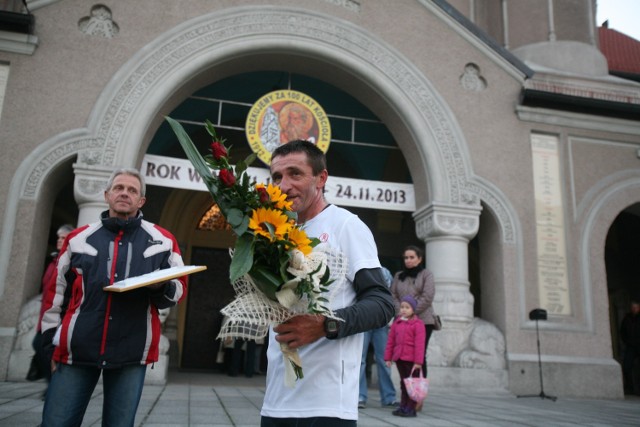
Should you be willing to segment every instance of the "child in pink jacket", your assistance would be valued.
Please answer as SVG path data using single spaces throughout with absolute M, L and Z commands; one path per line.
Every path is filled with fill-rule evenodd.
M 425 357 L 425 325 L 415 314 L 417 303 L 414 297 L 407 295 L 401 300 L 400 309 L 400 314 L 395 320 L 391 327 L 384 356 L 385 363 L 390 368 L 392 361 L 395 362 L 400 375 L 401 395 L 401 403 L 399 408 L 393 411 L 393 415 L 404 417 L 416 417 L 416 402 L 409 397 L 403 380 L 411 375 L 415 368 L 414 376 L 419 376 Z

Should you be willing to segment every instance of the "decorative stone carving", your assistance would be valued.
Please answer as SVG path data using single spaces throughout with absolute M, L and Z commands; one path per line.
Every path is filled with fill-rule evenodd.
M 505 202 L 502 198 L 497 197 L 495 193 L 500 194 L 497 189 L 495 192 L 490 191 L 484 186 L 478 185 L 474 183 L 468 182 L 465 194 L 469 194 L 472 193 L 485 204 L 490 207 L 491 211 L 497 216 L 499 225 L 501 226 L 503 241 L 506 243 L 515 243 L 515 229 L 514 221 L 510 215 Z
M 475 64 L 471 63 L 465 64 L 464 73 L 460 76 L 460 83 L 462 87 L 466 90 L 475 92 L 479 92 L 484 90 L 487 86 L 486 80 L 481 76 L 479 67 Z
M 505 352 L 506 348 L 503 334 L 496 326 L 482 319 L 475 318 L 472 325 L 472 329 L 469 337 L 468 346 L 458 354 L 454 362 L 454 366 L 458 366 L 462 368 L 485 369 L 506 369 L 506 361 Z
M 413 215 L 416 223 L 416 231 L 419 238 L 423 240 L 436 236 L 458 236 L 470 239 L 477 233 L 479 225 L 479 216 L 480 208 L 478 205 L 472 206 L 458 206 L 439 204 L 434 203 L 423 209 L 419 210 Z
M 97 150 L 82 150 L 78 155 L 78 163 L 86 165 L 95 165 L 100 164 L 101 159 L 102 155 L 101 151 Z
M 88 139 L 74 139 L 64 144 L 58 146 L 42 157 L 40 161 L 33 167 L 28 176 L 27 181 L 22 192 L 21 197 L 27 199 L 35 199 L 40 185 L 43 179 L 51 169 L 65 159 L 74 155 L 91 144 L 93 142 Z
M 119 27 L 113 20 L 111 10 L 107 7 L 101 4 L 93 6 L 90 12 L 90 16 L 81 18 L 78 24 L 78 29 L 85 34 L 95 36 L 106 38 L 112 38 L 119 33 Z
M 474 297 L 469 290 L 469 286 L 468 282 L 455 284 L 450 280 L 447 281 L 447 290 L 436 293 L 435 304 L 442 308 L 439 313 L 448 320 L 454 320 L 462 322 L 469 322 L 473 316 Z
M 99 165 L 93 165 L 85 164 L 80 161 L 73 166 L 75 175 L 74 186 L 74 195 L 77 203 L 81 205 L 84 203 L 104 203 L 104 191 L 106 187 L 108 179 L 113 170 L 110 168 Z
M 464 344 L 468 338 L 468 334 L 466 329 L 454 328 L 455 329 L 445 328 L 445 324 L 449 325 L 447 321 L 443 321 L 443 330 L 434 332 L 429 342 L 427 350 L 427 362 L 429 366 L 448 367 L 453 366 L 453 362 L 460 349 L 464 347 Z
M 467 235 L 476 233 L 478 228 L 478 223 L 477 218 L 464 217 L 455 215 L 437 215 L 434 217 L 438 220 L 433 223 L 438 225 L 441 232 L 452 234 L 460 234 Z
M 10 355 L 7 376 L 10 381 L 24 381 L 29 368 L 31 360 L 35 353 L 32 346 L 32 342 L 36 332 L 36 328 L 39 317 L 41 302 L 41 296 L 37 295 L 25 303 L 22 307 L 20 313 L 17 327 L 15 343 Z
M 34 297 L 25 303 L 21 309 L 18 323 L 16 341 L 14 347 L 15 350 L 32 350 L 32 341 L 35 335 L 35 331 L 39 316 L 41 304 L 41 296 L 39 295 Z
M 83 178 L 83 179 L 76 179 L 75 192 L 76 199 L 79 203 L 83 200 L 89 200 L 100 199 L 103 193 L 106 186 L 106 180 L 102 180 L 90 179 Z
M 346 9 L 350 10 L 354 12 L 360 12 L 360 3 L 354 0 L 325 0 L 326 2 L 341 6 Z
M 461 200 L 460 200 L 462 204 L 473 207 L 481 205 L 480 204 L 480 199 L 477 194 L 472 193 L 467 191 L 463 191 L 461 194 Z
M 451 321 L 445 321 L 443 329 L 434 333 L 429 343 L 427 357 L 429 366 L 446 367 L 455 367 L 471 369 L 498 370 L 506 370 L 506 348 L 504 336 L 496 326 L 489 322 L 479 318 L 474 318 L 472 322 L 460 327 L 463 324 L 452 325 Z

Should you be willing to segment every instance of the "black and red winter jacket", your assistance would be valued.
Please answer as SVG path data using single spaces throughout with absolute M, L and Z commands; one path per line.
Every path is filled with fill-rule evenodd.
M 50 355 L 54 344 L 53 360 L 67 364 L 112 368 L 135 364 L 148 364 L 158 360 L 158 346 L 162 330 L 157 310 L 173 306 L 186 296 L 186 276 L 171 280 L 158 290 L 153 291 L 145 287 L 118 293 L 103 291 L 104 287 L 124 279 L 183 264 L 177 242 L 173 235 L 163 228 L 142 219 L 142 212 L 138 213 L 137 217 L 126 220 L 110 217 L 105 210 L 99 222 L 81 227 L 69 234 L 60 252 L 54 276 L 55 284 L 51 284 L 43 297 L 44 311 L 41 321 L 44 345 Z

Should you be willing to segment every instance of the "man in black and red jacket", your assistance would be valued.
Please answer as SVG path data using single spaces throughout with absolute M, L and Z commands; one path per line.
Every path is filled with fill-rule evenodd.
M 119 169 L 110 176 L 104 195 L 109 209 L 101 214 L 101 221 L 78 228 L 69 234 L 60 252 L 52 284 L 43 296 L 44 312 L 40 321 L 45 351 L 52 355 L 52 376 L 45 400 L 42 427 L 80 425 L 94 389 L 102 374 L 104 391 L 103 425 L 133 425 L 143 386 L 147 365 L 157 361 L 161 327 L 158 310 L 173 306 L 185 297 L 186 281 L 184 277 L 120 293 L 106 292 L 103 288 L 117 281 L 162 269 L 183 265 L 177 242 L 173 235 L 166 230 L 143 219 L 140 209 L 146 201 L 144 180 L 136 169 Z

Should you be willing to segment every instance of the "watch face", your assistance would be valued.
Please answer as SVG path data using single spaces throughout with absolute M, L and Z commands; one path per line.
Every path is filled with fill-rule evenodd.
M 338 326 L 337 321 L 333 320 L 329 320 L 326 325 L 328 334 L 329 333 L 332 333 L 337 332 L 338 328 Z

